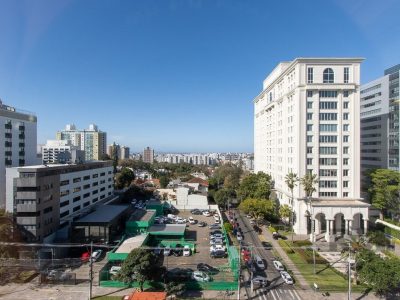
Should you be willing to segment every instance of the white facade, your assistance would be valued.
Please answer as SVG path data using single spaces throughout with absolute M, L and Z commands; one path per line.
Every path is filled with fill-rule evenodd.
M 37 117 L 32 113 L 27 112 L 5 105 L 0 100 L 0 183 L 0 208 L 5 208 L 6 194 L 6 168 L 33 164 L 37 163 L 36 151 L 37 143 Z
M 290 204 L 290 191 L 285 182 L 285 176 L 292 171 L 302 178 L 307 173 L 317 174 L 319 181 L 313 196 L 317 200 L 327 203 L 340 200 L 345 211 L 349 203 L 356 206 L 360 199 L 360 67 L 362 59 L 356 58 L 298 58 L 293 61 L 280 63 L 263 82 L 263 90 L 254 100 L 254 173 L 261 171 L 271 175 L 275 183 L 275 189 L 280 202 Z M 294 190 L 294 201 L 293 205 L 296 217 L 294 227 L 295 233 L 304 234 L 310 231 L 308 215 L 314 220 L 316 215 L 306 203 L 303 188 L 298 184 Z M 368 220 L 368 208 L 363 210 L 363 218 Z M 345 226 L 337 226 L 341 231 Z M 329 210 L 329 204 L 325 208 Z M 330 223 L 326 218 L 326 224 Z
M 208 201 L 207 196 L 199 194 L 189 194 L 189 188 L 184 187 L 180 187 L 176 189 L 176 197 L 177 201 L 176 208 L 186 210 L 198 208 L 199 209 L 208 209 Z
M 46 144 L 42 146 L 42 160 L 43 164 L 66 163 L 73 163 L 84 162 L 85 158 L 84 155 L 84 151 L 80 150 L 77 146 L 72 145 L 71 141 L 67 140 L 48 140 Z

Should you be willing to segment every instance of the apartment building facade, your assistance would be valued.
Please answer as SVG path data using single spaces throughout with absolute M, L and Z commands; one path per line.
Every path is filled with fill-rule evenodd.
M 337 235 L 361 234 L 366 232 L 368 219 L 368 205 L 360 200 L 360 65 L 363 59 L 357 58 L 299 58 L 292 61 L 280 63 L 263 82 L 263 90 L 254 100 L 254 172 L 261 171 L 271 175 L 275 184 L 274 189 L 281 204 L 290 204 L 295 212 L 294 229 L 297 234 L 311 234 L 312 238 L 324 232 L 326 241 L 333 241 Z M 319 180 L 311 199 L 308 199 L 299 182 L 294 190 L 294 198 L 291 202 L 291 193 L 285 182 L 285 177 L 290 171 L 301 177 L 308 173 L 316 174 Z
M 150 148 L 151 147 L 146 147 L 143 151 L 143 162 L 152 164 L 154 161 L 154 149 Z
M 37 141 L 37 118 L 35 114 L 21 110 L 15 108 L 4 104 L 0 101 L 0 182 L 0 208 L 5 208 L 6 194 L 6 168 L 28 165 L 37 163 L 36 151 Z
M 6 210 L 14 214 L 17 223 L 31 233 L 31 240 L 41 242 L 52 237 L 59 227 L 59 226 L 69 222 L 77 215 L 88 209 L 94 205 L 105 201 L 113 196 L 113 171 L 112 162 L 108 161 L 104 162 L 92 162 L 81 164 L 68 164 L 28 166 L 23 167 L 11 168 L 7 171 L 7 184 L 8 188 Z
M 76 146 L 72 145 L 71 141 L 67 140 L 48 140 L 46 144 L 42 147 L 41 151 L 42 155 L 42 163 L 46 165 L 47 164 L 56 164 L 77 163 L 81 163 L 85 162 L 85 151 L 81 150 Z
M 85 161 L 101 160 L 102 156 L 106 154 L 107 140 L 107 136 L 106 132 L 100 131 L 97 125 L 93 124 L 90 124 L 88 129 L 82 130 L 78 130 L 74 124 L 68 124 L 64 130 L 57 132 L 56 137 L 57 140 L 69 140 L 73 145 L 78 147 L 81 150 L 85 151 Z

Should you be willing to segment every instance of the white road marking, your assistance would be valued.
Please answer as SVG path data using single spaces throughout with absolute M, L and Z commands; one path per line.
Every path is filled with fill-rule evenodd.
M 293 294 L 292 290 L 289 289 L 288 291 L 292 298 L 293 299 L 295 299 L 294 292 Z
M 276 296 L 275 298 L 274 290 L 270 290 L 270 292 L 272 296 L 274 299 L 275 300 L 277 300 Z M 278 294 L 277 297 L 279 298 Z
M 297 299 L 301 300 L 301 298 L 299 294 L 298 294 L 296 290 L 293 290 L 294 294 L 296 295 Z

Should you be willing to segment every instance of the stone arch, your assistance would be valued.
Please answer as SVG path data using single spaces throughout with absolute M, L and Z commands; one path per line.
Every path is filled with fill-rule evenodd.
M 315 234 L 320 234 L 324 232 L 326 232 L 326 221 L 327 219 L 325 213 L 321 212 L 318 212 L 315 216 Z
M 364 223 L 363 219 L 364 220 L 363 214 L 360 212 L 356 212 L 358 213 L 354 213 L 352 219 L 351 234 L 354 235 L 360 235 L 365 233 Z
M 345 217 L 344 213 L 340 212 L 339 212 L 335 214 L 333 220 L 333 235 L 334 233 L 337 237 L 342 236 L 345 234 Z

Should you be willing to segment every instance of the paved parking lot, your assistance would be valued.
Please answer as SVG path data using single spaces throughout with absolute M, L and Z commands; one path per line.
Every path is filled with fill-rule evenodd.
M 187 227 L 185 237 L 186 241 L 192 241 L 196 242 L 196 252 L 187 258 L 182 256 L 176 257 L 172 255 L 164 258 L 163 265 L 169 269 L 176 268 L 188 268 L 196 270 L 197 264 L 204 263 L 222 270 L 214 276 L 214 280 L 222 279 L 229 280 L 233 279 L 233 275 L 229 267 L 228 258 L 218 258 L 214 259 L 210 257 L 210 245 L 209 234 L 210 230 L 208 226 L 215 223 L 214 221 L 214 217 L 208 217 L 201 215 L 193 215 L 188 211 L 180 211 L 177 215 L 183 218 L 189 218 L 190 215 L 198 222 L 195 224 L 191 224 L 187 223 Z M 207 223 L 207 227 L 199 227 L 198 223 L 202 221 Z

